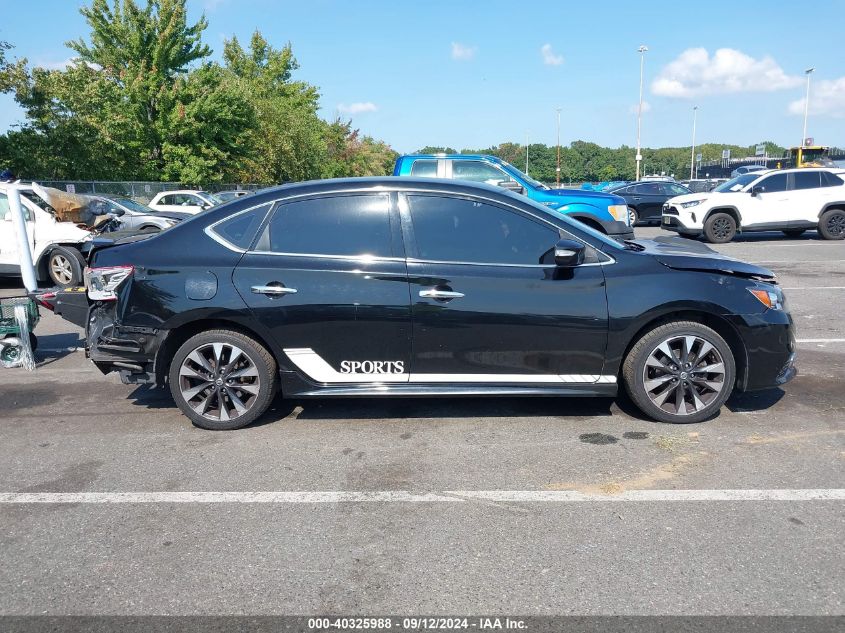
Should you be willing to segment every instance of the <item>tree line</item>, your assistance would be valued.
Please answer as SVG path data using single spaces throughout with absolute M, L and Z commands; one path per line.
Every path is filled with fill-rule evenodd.
M 26 59 L 10 60 L 11 45 L 0 41 L 0 92 L 12 93 L 26 116 L 23 123 L 0 135 L 0 170 L 6 167 L 22 178 L 60 180 L 160 180 L 202 185 L 224 182 L 276 183 L 319 178 L 390 174 L 397 154 L 387 143 L 362 134 L 346 119 L 323 120 L 318 116 L 320 88 L 293 78 L 299 66 L 289 42 L 277 48 L 257 30 L 245 46 L 235 37 L 225 39 L 221 64 L 210 59 L 212 51 L 202 38 L 208 24 L 204 17 L 189 25 L 185 0 L 147 0 L 144 7 L 134 0 L 95 0 L 80 9 L 90 29 L 88 36 L 67 43 L 77 56 L 63 69 L 30 67 Z M 561 181 L 570 182 L 634 179 L 635 151 L 632 147 L 608 148 L 584 141 L 576 141 L 561 148 Z M 689 174 L 690 146 L 643 150 L 643 173 Z M 558 148 L 541 144 L 528 145 L 528 174 L 544 182 L 555 182 Z M 494 154 L 524 170 L 526 145 L 505 143 L 493 147 L 461 150 L 465 153 Z M 733 157 L 753 154 L 754 147 L 706 144 L 697 149 L 705 161 L 719 158 L 723 149 L 731 149 Z M 456 152 L 449 147 L 425 147 L 419 153 Z M 767 142 L 769 155 L 781 155 L 783 148 Z

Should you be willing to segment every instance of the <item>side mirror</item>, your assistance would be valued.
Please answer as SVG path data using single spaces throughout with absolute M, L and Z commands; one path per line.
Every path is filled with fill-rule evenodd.
M 578 241 L 567 239 L 562 239 L 557 242 L 554 249 L 555 257 L 555 266 L 565 268 L 574 267 L 583 263 L 586 249 L 585 245 Z
M 750 192 L 752 196 L 756 196 L 766 191 L 765 187 L 761 185 L 756 185 L 752 187 Z
M 524 194 L 525 192 L 524 187 L 514 180 L 505 180 L 497 182 L 497 185 L 503 188 L 518 194 Z

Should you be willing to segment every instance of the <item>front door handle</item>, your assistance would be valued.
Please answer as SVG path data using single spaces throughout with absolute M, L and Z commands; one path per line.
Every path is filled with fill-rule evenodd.
M 252 286 L 251 289 L 252 293 L 273 296 L 292 294 L 296 293 L 298 289 L 285 287 L 281 285 L 273 284 L 261 285 Z
M 418 295 L 423 298 L 432 298 L 438 300 L 448 300 L 458 298 L 462 298 L 465 296 L 463 293 L 437 289 L 436 288 L 432 289 L 421 290 Z

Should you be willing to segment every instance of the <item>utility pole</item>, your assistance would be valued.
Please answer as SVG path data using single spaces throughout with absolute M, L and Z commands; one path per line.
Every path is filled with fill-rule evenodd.
M 641 58 L 640 71 L 639 98 L 637 122 L 637 137 L 636 160 L 636 180 L 640 181 L 640 168 L 642 159 L 641 148 L 641 121 L 643 98 L 644 57 L 644 53 L 649 50 L 647 46 L 641 45 L 637 50 L 640 54 Z
M 693 115 L 692 141 L 691 158 L 690 177 L 691 181 L 694 177 L 695 157 L 695 145 L 696 123 L 697 111 L 698 107 L 697 105 L 693 107 Z
M 561 107 L 556 108 L 557 116 L 557 155 L 556 178 L 556 185 L 559 189 L 560 184 L 561 168 L 561 163 L 560 154 L 561 150 L 560 143 L 560 119 Z
M 800 147 L 804 148 L 807 136 L 807 128 L 809 104 L 810 88 L 810 78 L 815 69 L 812 67 L 805 70 L 805 73 L 807 78 L 806 91 L 803 127 L 803 132 Z M 802 165 L 796 165 L 796 167 L 800 167 Z

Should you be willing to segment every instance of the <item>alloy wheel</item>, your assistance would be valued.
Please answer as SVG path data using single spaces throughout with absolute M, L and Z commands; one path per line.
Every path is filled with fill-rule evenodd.
M 655 347 L 649 355 L 644 367 L 642 375 L 643 385 L 647 395 L 654 405 L 668 413 L 681 416 L 688 415 L 701 411 L 718 398 L 725 386 L 725 361 L 714 345 L 700 336 L 686 335 L 669 337 Z
M 845 215 L 838 213 L 830 216 L 827 222 L 827 229 L 830 234 L 837 237 L 845 234 Z
M 240 417 L 247 413 L 255 403 L 261 390 L 261 383 L 259 373 L 254 363 L 244 351 L 234 345 L 226 343 L 207 343 L 189 353 L 182 362 L 179 372 L 179 390 L 186 403 L 199 415 L 209 420 L 218 421 L 229 421 Z
M 54 254 L 50 260 L 50 267 L 54 280 L 61 284 L 66 285 L 70 284 L 73 279 L 73 272 L 70 260 L 65 256 L 61 254 Z
M 727 238 L 730 234 L 731 230 L 731 226 L 730 221 L 726 218 L 716 218 L 713 223 L 712 230 L 715 236 L 719 239 L 723 239 Z

